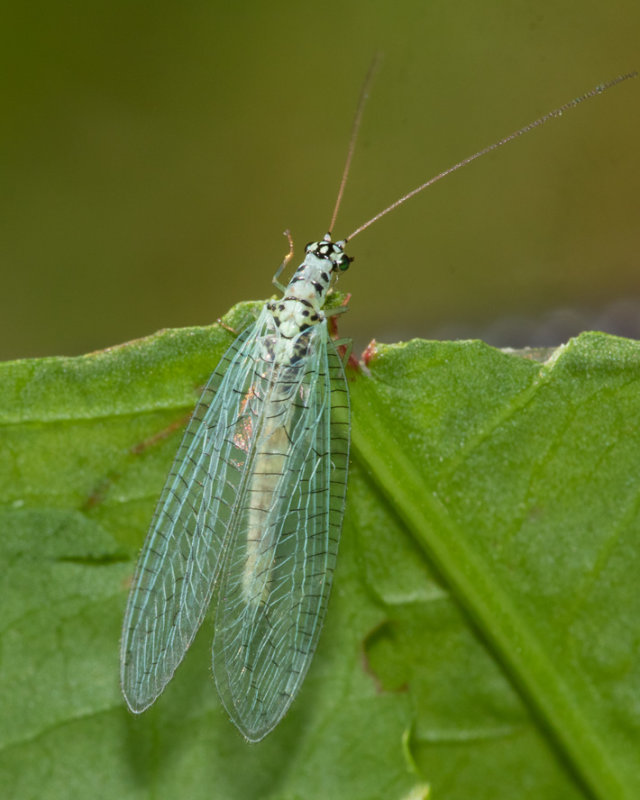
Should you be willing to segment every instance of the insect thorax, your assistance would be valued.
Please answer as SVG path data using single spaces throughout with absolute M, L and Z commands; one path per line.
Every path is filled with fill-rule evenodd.
M 341 240 L 335 242 L 331 241 L 330 235 L 326 234 L 322 241 L 309 243 L 305 248 L 305 257 L 287 286 L 284 297 L 280 300 L 269 303 L 267 307 L 272 312 L 276 326 L 284 337 L 291 338 L 325 319 L 322 309 L 334 278 L 338 273 L 347 269 L 351 261 L 344 251 L 345 241 Z

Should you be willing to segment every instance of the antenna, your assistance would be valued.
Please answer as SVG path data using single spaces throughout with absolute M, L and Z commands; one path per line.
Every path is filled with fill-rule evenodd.
M 329 233 L 333 230 L 342 199 L 349 173 L 361 122 L 365 106 L 369 96 L 369 91 L 378 68 L 381 61 L 381 55 L 378 51 L 374 57 L 370 65 L 362 87 L 351 131 L 347 156 L 341 179 L 337 197 L 329 228 Z
M 536 128 L 541 126 L 551 119 L 562 116 L 564 112 L 572 109 L 586 100 L 599 94 L 628 79 L 638 77 L 638 72 L 635 71 L 620 75 L 609 81 L 598 85 L 582 95 L 562 105 L 512 133 L 460 161 L 404 195 L 361 225 L 344 240 L 350 240 L 387 214 L 434 183 L 463 167 L 482 156 L 498 148 Z M 359 125 L 365 95 L 363 91 L 354 126 L 354 135 Z M 340 189 L 339 200 L 344 187 L 354 141 L 353 134 L 347 165 Z M 365 90 L 368 89 L 371 71 L 365 82 Z

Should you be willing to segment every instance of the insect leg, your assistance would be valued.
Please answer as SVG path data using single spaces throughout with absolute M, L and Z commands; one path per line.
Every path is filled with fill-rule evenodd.
M 288 240 L 289 246 L 289 250 L 278 269 L 273 277 L 272 281 L 278 290 L 285 293 L 287 287 L 279 281 L 279 277 L 286 266 L 292 258 L 294 253 L 293 239 L 289 230 L 287 229 L 284 233 Z

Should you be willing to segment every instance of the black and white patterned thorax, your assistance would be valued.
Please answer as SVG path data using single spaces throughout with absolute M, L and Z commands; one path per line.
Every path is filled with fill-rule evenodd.
M 344 251 L 346 241 L 340 240 L 335 242 L 331 240 L 330 234 L 326 234 L 322 241 L 309 243 L 305 248 L 305 257 L 288 284 L 284 297 L 280 300 L 268 303 L 267 308 L 271 313 L 280 335 L 286 339 L 292 339 L 325 319 L 322 308 L 334 278 L 338 273 L 346 270 L 352 260 Z

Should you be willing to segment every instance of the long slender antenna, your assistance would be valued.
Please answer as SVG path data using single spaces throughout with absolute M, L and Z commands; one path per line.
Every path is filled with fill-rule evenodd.
M 603 92 L 624 81 L 638 76 L 638 72 L 634 71 L 619 76 L 605 83 L 600 84 L 584 94 L 547 113 L 539 118 L 516 131 L 469 156 L 435 176 L 403 196 L 364 223 L 346 238 L 350 240 L 387 214 L 411 198 L 436 182 L 470 163 L 480 157 L 504 145 L 522 135 L 544 124 L 552 118 L 560 117 L 565 112 L 575 107 L 590 98 Z
M 378 51 L 374 57 L 370 65 L 363 84 L 354 119 L 352 126 L 347 156 L 341 179 L 337 197 L 329 228 L 330 233 L 333 230 L 342 199 L 345 187 L 348 177 L 363 114 L 364 110 L 371 86 L 381 60 L 381 55 Z

